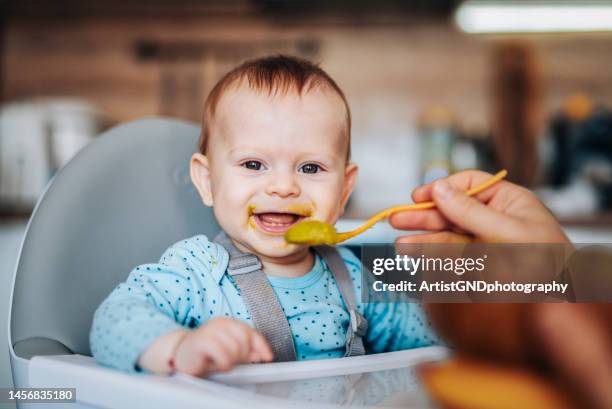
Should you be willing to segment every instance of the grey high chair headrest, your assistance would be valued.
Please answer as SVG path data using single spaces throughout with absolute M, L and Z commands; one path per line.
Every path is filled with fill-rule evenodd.
M 189 179 L 189 158 L 196 150 L 200 128 L 192 124 L 172 119 L 152 118 L 132 122 L 118 126 L 104 133 L 84 149 L 57 174 L 39 201 L 28 225 L 16 268 L 10 318 L 9 343 L 19 357 L 69 352 L 90 355 L 88 338 L 94 310 L 119 282 L 124 281 L 131 269 L 138 264 L 157 261 L 164 250 L 178 240 L 198 234 L 214 237 L 219 230 L 211 209 L 204 206 Z

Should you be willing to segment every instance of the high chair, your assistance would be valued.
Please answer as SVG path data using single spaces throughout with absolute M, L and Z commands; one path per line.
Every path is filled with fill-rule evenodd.
M 80 152 L 55 176 L 38 202 L 26 230 L 15 270 L 9 310 L 8 343 L 15 388 L 76 388 L 76 403 L 50 403 L 52 408 L 166 408 L 170 407 L 267 408 L 401 405 L 405 407 L 427 407 L 429 403 L 412 373 L 412 366 L 421 361 L 440 359 L 448 353 L 443 347 L 434 347 L 340 359 L 241 366 L 230 372 L 201 379 L 179 374 L 168 377 L 145 374 L 131 375 L 98 365 L 90 355 L 89 334 L 94 310 L 118 283 L 124 281 L 131 269 L 138 264 L 157 261 L 164 250 L 178 240 L 198 234 L 214 237 L 219 229 L 211 209 L 203 205 L 189 178 L 189 157 L 196 151 L 199 127 L 187 122 L 164 118 L 150 118 L 127 123 L 105 132 Z M 19 408 L 42 408 L 42 403 L 20 403 Z

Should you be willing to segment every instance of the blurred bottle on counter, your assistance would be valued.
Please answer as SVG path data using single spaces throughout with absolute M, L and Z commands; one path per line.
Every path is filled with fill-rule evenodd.
M 483 125 L 475 123 L 470 123 L 463 126 L 457 134 L 452 150 L 451 158 L 452 160 L 452 172 L 455 172 L 467 169 L 477 169 L 493 173 L 497 172 L 501 167 L 496 159 L 495 147 L 492 142 L 492 138 L 489 130 Z
M 435 106 L 424 111 L 419 120 L 419 128 L 421 139 L 421 173 L 422 183 L 427 183 L 455 172 L 467 169 L 478 169 L 490 172 L 496 172 L 498 167 L 490 133 L 485 127 L 472 123 L 460 129 L 449 110 L 440 106 Z
M 419 128 L 421 151 L 421 178 L 422 183 L 429 183 L 432 181 L 449 175 L 451 171 L 451 156 L 452 148 L 456 135 L 453 125 L 453 119 L 449 110 L 441 106 L 433 106 L 422 113 L 419 119 Z
M 587 96 L 583 94 L 576 94 L 567 98 L 564 102 L 561 111 L 552 118 L 551 125 L 551 130 L 552 150 L 553 158 L 550 162 L 549 177 L 550 184 L 554 187 L 561 187 L 570 184 L 576 170 L 575 166 L 577 162 L 576 155 L 581 155 L 580 148 L 581 140 L 585 137 L 584 132 L 584 126 L 594 113 L 595 109 L 594 102 Z
M 545 183 L 551 187 L 539 190 L 541 197 L 553 212 L 559 216 L 572 216 L 590 214 L 599 211 L 612 209 L 612 112 L 604 107 L 599 106 L 585 94 L 575 94 L 565 100 L 561 110 L 551 120 L 549 136 L 540 147 L 540 152 L 545 169 Z

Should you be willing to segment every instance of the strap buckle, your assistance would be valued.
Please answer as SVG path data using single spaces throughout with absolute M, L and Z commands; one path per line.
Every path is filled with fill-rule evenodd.
M 235 275 L 245 274 L 262 269 L 262 265 L 259 259 L 256 255 L 248 253 L 237 255 L 231 257 L 228 268 L 228 271 L 232 276 Z
M 368 325 L 368 321 L 359 313 L 353 309 L 349 311 L 350 323 L 354 336 L 364 337 L 367 333 Z

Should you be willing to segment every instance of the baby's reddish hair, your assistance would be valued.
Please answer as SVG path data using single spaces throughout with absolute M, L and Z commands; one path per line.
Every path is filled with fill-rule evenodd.
M 270 95 L 279 93 L 284 95 L 292 91 L 300 95 L 316 88 L 326 88 L 337 94 L 341 99 L 344 105 L 346 113 L 346 119 L 345 134 L 348 139 L 347 161 L 350 157 L 350 146 L 351 116 L 347 100 L 342 91 L 331 77 L 322 69 L 308 60 L 284 55 L 280 55 L 256 59 L 245 62 L 226 74 L 215 86 L 207 97 L 204 108 L 202 127 L 199 143 L 199 151 L 205 155 L 207 148 L 207 143 L 210 136 L 210 126 L 214 118 L 216 108 L 223 95 L 227 90 L 243 81 L 247 83 L 250 88 L 257 91 L 266 92 Z

